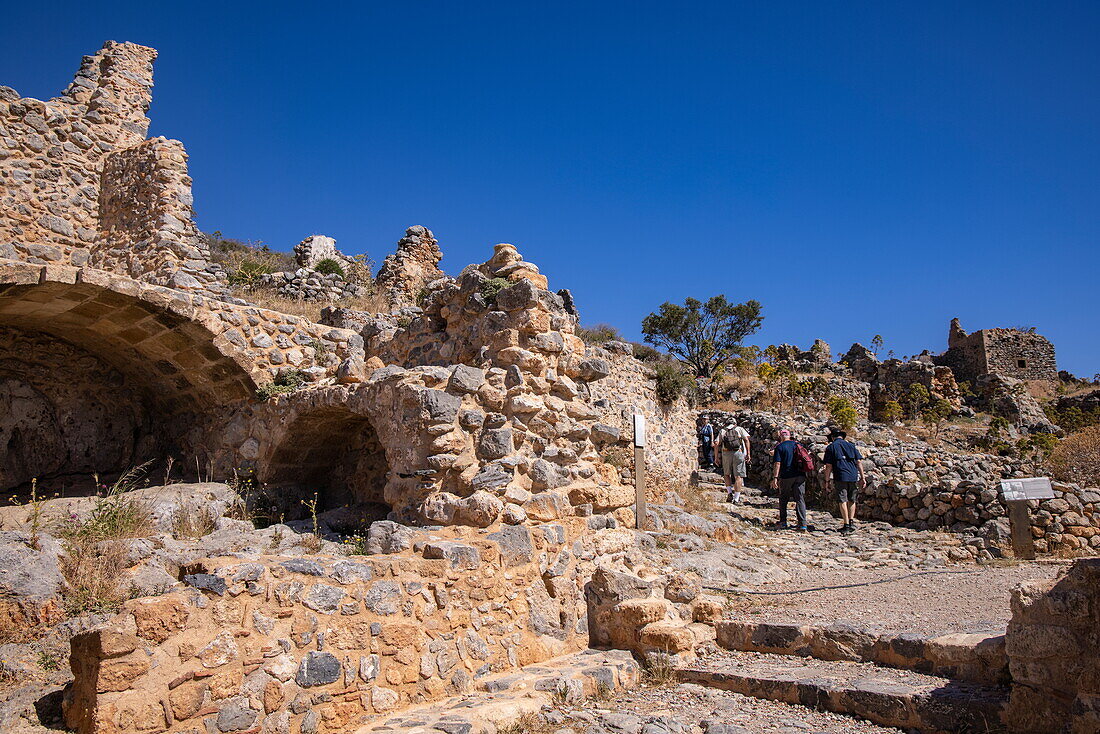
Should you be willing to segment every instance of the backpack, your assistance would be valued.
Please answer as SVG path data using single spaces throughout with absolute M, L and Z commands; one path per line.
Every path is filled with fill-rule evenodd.
M 722 448 L 728 451 L 735 451 L 742 448 L 741 436 L 734 430 L 726 429 L 722 435 Z
M 813 458 L 807 449 L 800 443 L 795 440 L 794 459 L 793 464 L 795 468 L 807 474 L 811 474 L 815 470 L 815 466 Z

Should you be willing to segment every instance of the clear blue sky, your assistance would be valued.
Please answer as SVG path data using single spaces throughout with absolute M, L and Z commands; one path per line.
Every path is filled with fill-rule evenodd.
M 343 250 L 382 259 L 409 224 L 423 224 L 436 231 L 449 273 L 488 257 L 492 243 L 510 241 L 550 277 L 552 287 L 573 289 L 585 323 L 610 322 L 637 339 L 640 320 L 663 301 L 720 294 L 763 302 L 766 318 L 755 342 L 808 344 L 821 336 L 838 352 L 879 332 L 899 355 L 944 348 L 950 317 L 959 316 L 967 328 L 1032 324 L 1056 342 L 1060 366 L 1088 376 L 1100 370 L 1100 266 L 1100 2 L 1080 2 L 346 3 L 20 3 L 8 9 L 0 39 L 0 81 L 31 97 L 49 98 L 66 86 L 82 56 L 111 38 L 158 47 L 152 134 L 182 139 L 190 152 L 199 224 L 205 229 L 286 249 L 313 232 L 335 236 Z

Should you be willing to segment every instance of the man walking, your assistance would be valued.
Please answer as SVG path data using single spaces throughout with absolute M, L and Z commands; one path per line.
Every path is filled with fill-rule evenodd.
M 716 440 L 714 428 L 710 421 L 709 417 L 703 415 L 697 428 L 697 437 L 700 444 L 702 457 L 701 462 L 701 468 L 708 470 L 715 468 L 714 453 L 714 448 Z
M 720 447 L 723 473 L 726 486 L 727 496 L 727 502 L 740 504 L 744 478 L 747 473 L 747 463 L 751 457 L 750 452 L 749 433 L 744 429 L 731 422 L 719 431 L 715 444 L 716 449 Z
M 858 449 L 853 443 L 846 440 L 846 432 L 835 427 L 829 434 L 830 444 L 825 450 L 824 461 L 828 468 L 825 472 L 826 491 L 835 491 L 844 525 L 841 532 L 847 534 L 855 531 L 854 525 L 858 492 L 866 488 L 866 479 L 862 462 L 863 458 Z
M 806 476 L 798 459 L 798 445 L 792 438 L 791 431 L 783 429 L 777 432 L 776 436 L 779 441 L 773 452 L 773 466 L 771 487 L 778 490 L 780 507 L 778 524 L 780 529 L 787 528 L 787 506 L 790 501 L 795 501 L 798 532 L 807 531 L 807 519 L 805 497 Z

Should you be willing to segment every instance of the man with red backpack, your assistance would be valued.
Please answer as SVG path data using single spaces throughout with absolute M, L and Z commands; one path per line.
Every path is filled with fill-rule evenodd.
M 813 472 L 813 461 L 807 450 L 799 443 L 793 440 L 791 432 L 785 429 L 777 432 L 778 443 L 773 451 L 773 466 L 771 487 L 778 490 L 780 507 L 779 514 L 779 528 L 787 528 L 787 507 L 789 502 L 795 501 L 798 532 L 807 531 L 807 519 L 805 493 L 807 474 Z

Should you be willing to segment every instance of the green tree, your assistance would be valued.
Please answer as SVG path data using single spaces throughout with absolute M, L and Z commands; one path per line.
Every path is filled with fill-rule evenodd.
M 827 402 L 827 406 L 831 419 L 837 426 L 846 431 L 853 430 L 859 417 L 851 402 L 844 397 L 836 396 L 831 396 Z
M 888 400 L 883 407 L 882 412 L 882 419 L 889 424 L 894 424 L 901 420 L 904 414 L 903 408 L 899 402 L 895 400 Z
M 646 316 L 641 325 L 645 340 L 682 360 L 699 377 L 710 377 L 728 361 L 737 355 L 741 342 L 760 327 L 762 322 L 761 305 L 753 299 L 740 304 L 729 303 L 723 295 L 717 295 L 704 302 L 688 297 L 682 306 L 668 302 L 661 305 L 659 311 Z
M 934 428 L 934 434 L 938 438 L 942 424 L 954 412 L 950 403 L 943 398 L 939 398 L 921 412 L 921 418 L 924 423 Z
M 910 387 L 908 392 L 905 397 L 906 407 L 910 417 L 918 417 L 931 400 L 931 395 L 928 389 L 924 386 L 918 383 L 914 383 Z
M 877 334 L 872 338 L 871 343 L 873 348 L 872 350 L 873 354 L 877 357 L 884 344 L 884 338 L 879 334 Z

